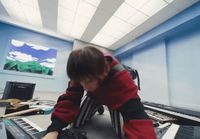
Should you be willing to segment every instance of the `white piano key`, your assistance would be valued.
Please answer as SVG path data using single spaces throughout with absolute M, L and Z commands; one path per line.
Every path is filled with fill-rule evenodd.
M 163 139 L 174 139 L 179 128 L 179 125 L 175 124 L 172 124 L 162 138 Z
M 43 129 L 29 120 L 25 118 L 20 118 L 23 120 L 27 123 L 31 125 L 32 127 L 36 129 L 40 132 L 44 130 L 45 129 Z

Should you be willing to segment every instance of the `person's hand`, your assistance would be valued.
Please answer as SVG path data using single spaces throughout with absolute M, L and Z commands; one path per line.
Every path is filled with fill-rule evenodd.
M 57 139 L 58 133 L 57 131 L 52 131 L 54 132 L 50 132 L 45 135 L 42 139 Z

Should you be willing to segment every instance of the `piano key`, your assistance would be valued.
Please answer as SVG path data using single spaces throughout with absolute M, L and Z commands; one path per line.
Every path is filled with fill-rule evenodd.
M 40 127 L 36 125 L 36 124 L 25 118 L 22 118 L 25 122 L 30 124 L 30 126 L 31 126 L 39 131 L 39 132 L 45 130 Z
M 179 125 L 175 124 L 172 124 L 162 138 L 163 139 L 174 139 L 177 132 L 179 128 Z

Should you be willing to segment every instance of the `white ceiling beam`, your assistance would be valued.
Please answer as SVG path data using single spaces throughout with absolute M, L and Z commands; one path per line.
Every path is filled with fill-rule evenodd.
M 58 0 L 38 0 L 39 7 L 42 20 L 43 27 L 46 28 L 51 29 L 49 30 L 57 31 L 57 24 L 58 8 Z
M 82 40 L 86 42 L 91 42 L 91 41 L 101 29 L 105 24 L 112 16 L 115 12 L 120 6 L 124 1 L 125 0 L 102 0 L 97 9 L 95 13 L 87 27 L 82 36 L 80 40 Z

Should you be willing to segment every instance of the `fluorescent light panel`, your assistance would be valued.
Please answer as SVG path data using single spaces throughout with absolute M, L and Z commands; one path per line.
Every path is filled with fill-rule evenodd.
M 73 24 L 72 27 L 72 31 L 71 29 L 70 36 L 71 36 L 75 38 L 79 38 L 77 39 L 81 38 L 82 35 L 85 30 L 85 27 L 83 27 Z
M 149 18 L 150 17 L 146 15 L 138 11 L 138 12 L 127 20 L 127 22 L 135 26 L 137 26 L 141 24 Z
M 92 41 L 92 43 L 104 46 L 106 47 L 112 44 L 116 41 L 121 38 L 131 30 L 136 27 L 134 27 L 134 26 L 125 22 L 117 17 L 113 16 L 112 16 L 108 22 L 106 24 L 94 38 Z M 103 42 L 103 38 L 105 39 Z
M 23 4 L 29 6 L 27 7 L 31 7 L 35 9 L 39 9 L 38 0 L 18 0 L 19 2 Z
M 27 21 L 25 16 L 20 5 L 18 1 L 14 0 L 15 1 L 11 0 L 1 0 L 1 2 L 8 13 L 11 17 L 12 18 L 17 19 L 15 20 L 20 21 L 26 23 Z
M 115 38 L 108 35 L 102 34 L 98 34 L 92 41 L 92 43 L 100 45 L 105 47 L 109 46 L 114 42 L 118 40 L 118 39 Z
M 86 0 L 80 0 L 77 11 L 76 12 L 81 15 L 85 16 L 89 18 L 91 18 L 95 12 L 97 7 L 93 6 L 92 5 L 87 3 L 87 2 L 84 1 Z
M 34 26 L 41 27 L 42 27 L 42 23 L 40 14 L 38 6 L 38 1 L 36 0 L 17 0 L 19 1 L 13 0 L 1 0 L 2 3 L 9 14 L 10 16 L 18 21 L 25 22 L 23 23 L 28 23 Z
M 96 7 L 98 7 L 99 3 L 100 5 L 101 0 L 83 0 L 86 2 Z
M 57 27 L 57 31 L 62 34 L 65 35 L 70 36 L 70 32 L 71 32 L 74 19 L 75 15 L 76 15 L 76 11 L 79 1 L 80 0 L 74 0 L 73 2 L 70 0 L 59 0 L 58 7 L 58 12 Z
M 58 9 L 58 19 L 61 19 L 69 22 L 73 22 L 75 14 L 75 12 L 66 8 L 59 6 Z
M 91 42 L 95 44 L 102 45 L 100 46 L 108 47 L 123 37 L 130 32 L 135 28 L 146 21 L 149 18 L 166 6 L 169 3 L 163 0 L 139 0 L 141 1 L 133 0 L 125 0 L 125 1 L 118 9 L 114 14 L 108 21 L 95 37 L 93 39 Z M 107 39 L 106 39 L 102 36 L 107 36 Z M 102 41 L 103 37 L 106 40 Z M 111 38 L 110 41 L 108 38 Z M 169 0 L 168 0 L 168 1 L 172 2 Z
M 72 2 L 71 0 L 61 0 L 59 1 L 58 14 L 58 22 L 57 26 L 58 32 L 59 32 L 65 35 L 74 37 L 75 38 L 80 39 L 81 37 L 88 25 L 95 12 L 97 7 L 99 4 L 101 0 L 76 0 Z M 70 7 L 68 6 L 71 5 Z M 65 27 L 66 26 L 68 27 Z
M 72 0 L 74 1 L 70 0 L 59 0 L 58 3 L 59 6 L 69 10 L 75 13 L 79 2 L 79 0 Z
M 119 18 L 121 18 L 121 19 L 126 21 L 128 19 L 134 14 L 138 11 L 137 10 L 124 2 L 114 14 L 116 16 Z
M 69 35 L 71 31 L 72 26 L 72 22 L 69 22 L 60 18 L 58 18 L 57 25 L 57 31 L 62 34 L 65 35 L 69 36 Z
M 166 6 L 167 6 L 168 3 L 162 0 L 151 0 L 147 2 L 141 9 L 142 12 L 149 16 L 152 16 Z
M 151 0 L 125 0 L 125 4 L 126 3 L 133 7 L 134 8 L 140 10 L 138 9 L 142 9 L 140 8 L 147 3 L 147 2 Z
M 38 8 L 34 8 L 23 4 L 21 2 L 21 6 L 23 11 L 25 15 L 27 20 L 28 20 L 28 23 L 34 26 L 40 27 L 44 26 L 42 24 L 42 21 L 39 9 Z M 33 7 L 37 7 L 39 6 L 35 6 Z

